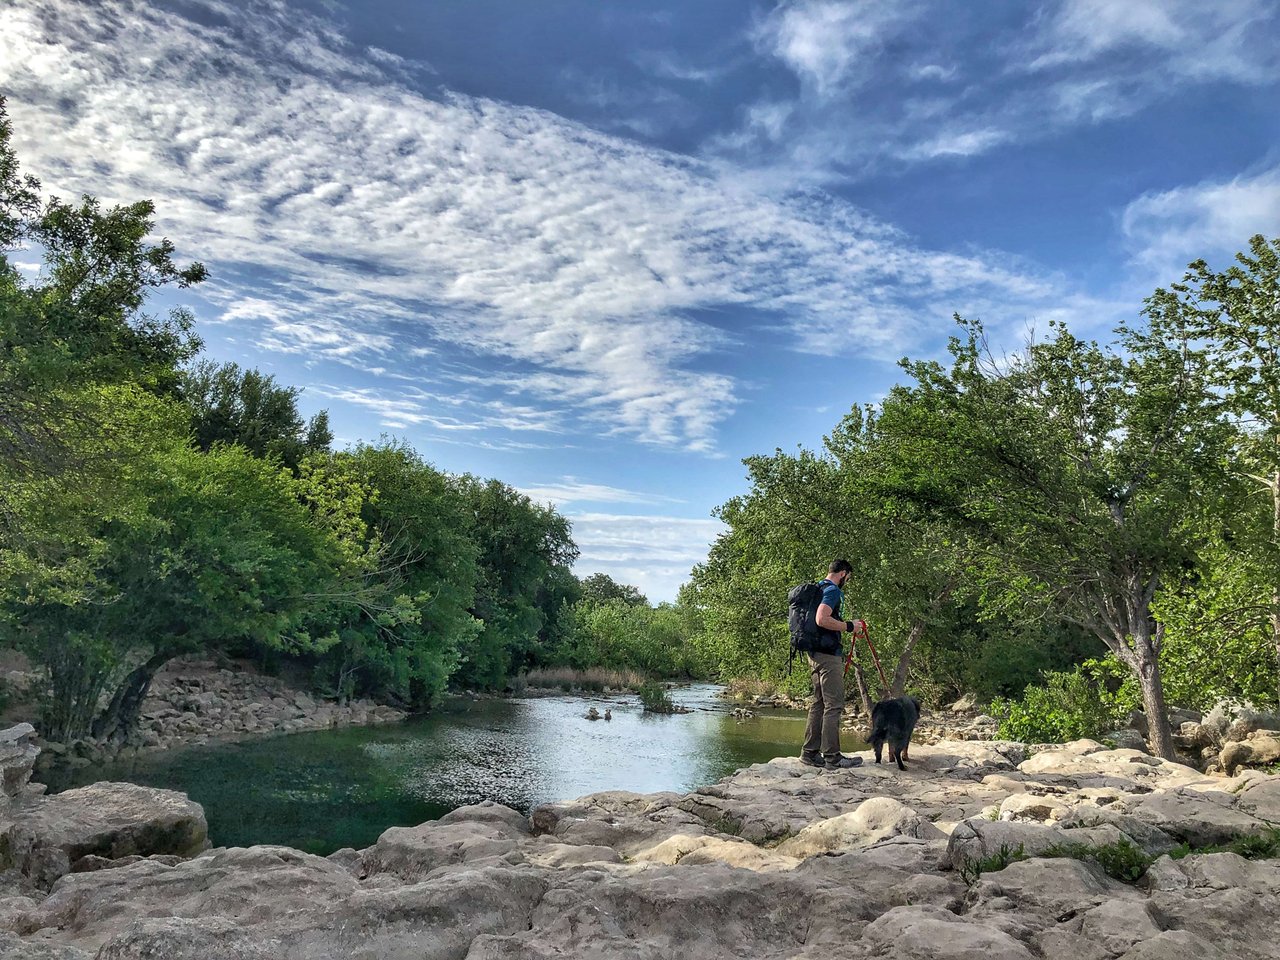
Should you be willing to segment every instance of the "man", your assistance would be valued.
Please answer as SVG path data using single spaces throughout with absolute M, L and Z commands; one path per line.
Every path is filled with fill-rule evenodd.
M 807 653 L 811 668 L 814 702 L 809 711 L 801 757 L 801 762 L 809 766 L 832 770 L 845 769 L 860 766 L 863 759 L 841 755 L 839 743 L 840 723 L 844 702 L 843 663 L 841 633 L 862 631 L 865 625 L 861 620 L 845 621 L 839 618 L 843 599 L 842 588 L 853 571 L 850 562 L 838 558 L 829 565 L 827 578 L 820 583 L 823 593 L 816 617 L 818 633 L 815 649 Z

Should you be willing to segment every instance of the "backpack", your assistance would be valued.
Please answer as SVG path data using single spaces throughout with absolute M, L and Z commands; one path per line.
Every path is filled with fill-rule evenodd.
M 819 638 L 816 616 L 823 597 L 823 589 L 821 583 L 807 582 L 793 587 L 788 593 L 788 622 L 791 640 L 788 662 L 789 669 L 797 652 L 811 652 L 818 648 Z

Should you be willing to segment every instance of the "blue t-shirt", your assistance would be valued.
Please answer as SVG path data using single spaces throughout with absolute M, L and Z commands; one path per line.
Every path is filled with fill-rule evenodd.
M 819 584 L 823 587 L 822 603 L 831 608 L 833 618 L 841 619 L 841 606 L 843 598 L 841 589 L 830 581 L 825 579 Z M 819 652 L 830 652 L 837 653 L 841 651 L 842 647 L 840 632 L 819 627 L 818 632 L 827 649 Z

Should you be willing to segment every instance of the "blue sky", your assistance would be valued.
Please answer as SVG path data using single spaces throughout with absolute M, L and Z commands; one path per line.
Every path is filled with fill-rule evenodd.
M 877 401 L 898 377 L 897 359 L 938 355 L 956 313 L 980 318 L 1010 348 L 1058 318 L 1083 335 L 1103 336 L 1197 256 L 1221 265 L 1255 233 L 1280 234 L 1280 11 L 1270 0 L 1047 0 L 1039 3 L 845 0 L 628 2 L 573 0 L 297 2 L 8 0 L 0 9 L 0 89 L 8 98 L 21 160 L 53 193 L 157 202 L 157 230 L 210 267 L 214 280 L 190 296 L 211 358 L 255 366 L 304 389 L 303 410 L 329 408 L 340 441 L 402 435 L 442 469 L 498 477 L 569 514 L 582 552 L 578 573 L 603 571 L 669 600 L 719 529 L 711 509 L 744 488 L 742 456 L 817 443 L 851 404 Z

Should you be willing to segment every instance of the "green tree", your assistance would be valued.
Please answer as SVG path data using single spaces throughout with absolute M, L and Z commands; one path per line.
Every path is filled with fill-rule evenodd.
M 29 537 L 33 533 L 12 528 L 19 515 L 6 507 L 9 494 L 24 477 L 65 475 L 84 485 L 92 482 L 102 461 L 110 457 L 115 419 L 93 393 L 95 387 L 129 382 L 159 396 L 173 393 L 177 367 L 199 349 L 190 314 L 177 309 L 161 320 L 142 310 L 148 291 L 170 283 L 184 287 L 206 278 L 203 265 L 178 266 L 173 260 L 174 246 L 167 240 L 149 244 L 153 228 L 151 203 L 145 202 L 105 210 L 90 196 L 71 206 L 56 198 L 40 203 L 38 181 L 22 174 L 10 143 L 12 130 L 0 97 L 0 519 L 12 537 Z M 38 282 L 26 282 L 9 260 L 8 253 L 25 242 L 41 250 L 45 263 Z
M 896 498 L 936 512 L 981 549 L 972 556 L 985 607 L 1024 620 L 1051 610 L 1093 632 L 1140 682 L 1154 747 L 1164 757 L 1174 754 L 1159 666 L 1164 627 L 1152 617 L 1152 603 L 1158 591 L 1193 570 L 1200 541 L 1192 521 L 1198 491 L 1213 480 L 1222 441 L 1201 364 L 1185 344 L 1153 336 L 1125 356 L 1077 339 L 1058 326 L 1052 338 L 998 364 L 986 351 L 981 324 L 960 321 L 963 336 L 952 339 L 950 370 L 936 363 L 906 364 L 917 385 L 895 388 L 879 429 L 898 438 L 903 460 L 886 489 Z M 1126 334 L 1134 346 L 1142 330 Z
M 332 440 L 326 411 L 321 411 L 305 423 L 297 407 L 299 388 L 278 386 L 273 377 L 254 370 L 243 370 L 235 363 L 216 364 L 205 360 L 182 372 L 180 393 L 191 410 L 195 443 L 202 449 L 209 450 L 216 444 L 239 444 L 257 456 L 275 458 L 295 471 L 307 454 L 327 450 Z
M 457 681 L 464 686 L 492 689 L 502 686 L 510 674 L 538 661 L 545 644 L 546 631 L 556 629 L 571 575 L 567 571 L 577 555 L 569 521 L 549 506 L 541 506 L 502 482 L 465 476 L 454 480 L 467 512 L 467 529 L 478 550 L 479 579 L 472 613 L 483 622 L 483 632 L 463 649 Z
M 469 534 L 466 504 L 447 476 L 431 467 L 406 444 L 384 441 L 335 455 L 324 473 L 350 478 L 371 492 L 360 504 L 365 553 L 376 560 L 369 565 L 361 601 L 339 607 L 334 621 L 316 629 L 334 633 L 339 640 L 318 663 L 317 676 L 321 684 L 343 698 L 359 694 L 391 699 L 415 710 L 432 705 L 460 664 L 460 652 L 474 642 L 483 625 L 468 612 L 473 604 L 478 573 L 476 545 Z
M 627 584 L 621 584 L 605 573 L 595 573 L 579 581 L 582 597 L 595 603 L 602 603 L 617 599 L 629 605 L 649 605 L 649 601 L 637 587 Z
M 1160 337 L 1191 339 L 1211 365 L 1211 375 L 1226 410 L 1241 430 L 1230 460 L 1235 475 L 1251 484 L 1269 506 L 1264 522 L 1236 530 L 1235 549 L 1250 551 L 1253 565 L 1267 570 L 1272 656 L 1280 666 L 1280 238 L 1267 241 L 1261 234 L 1251 238 L 1248 252 L 1237 253 L 1236 264 L 1222 271 L 1212 271 L 1203 259 L 1190 264 L 1183 281 L 1158 290 L 1147 302 L 1147 313 Z M 1269 697 L 1280 703 L 1280 691 L 1273 689 Z M 1256 510 L 1232 511 L 1257 517 Z
M 332 524 L 316 515 L 291 475 L 235 446 L 200 454 L 175 433 L 165 442 L 152 432 L 129 473 L 121 477 L 112 503 L 82 502 L 71 489 L 66 502 L 48 506 L 54 516 L 85 508 L 92 516 L 75 519 L 95 534 L 92 553 L 78 558 L 85 574 L 79 594 L 51 593 L 34 580 L 31 590 L 8 591 L 5 615 L 20 646 L 49 670 L 53 692 L 45 717 L 45 733 L 52 739 L 69 739 L 86 734 L 121 739 L 127 736 L 156 671 L 173 657 L 246 639 L 288 650 L 307 650 L 328 640 L 309 636 L 302 626 L 320 604 L 343 594 L 336 584 L 355 573 L 342 568 L 352 552 L 343 548 Z M 96 709 L 102 694 L 108 696 L 104 709 Z

